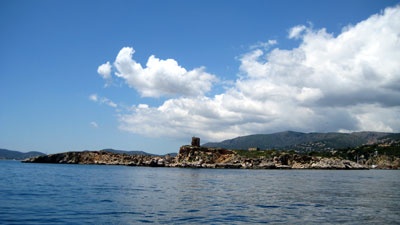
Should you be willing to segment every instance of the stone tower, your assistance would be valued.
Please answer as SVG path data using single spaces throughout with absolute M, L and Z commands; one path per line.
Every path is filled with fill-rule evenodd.
M 192 140 L 191 145 L 193 146 L 200 147 L 200 138 L 196 137 L 192 137 Z

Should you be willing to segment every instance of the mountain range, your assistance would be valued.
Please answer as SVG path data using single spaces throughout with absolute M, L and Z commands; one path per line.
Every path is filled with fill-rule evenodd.
M 362 145 L 380 143 L 386 143 L 391 140 L 400 140 L 400 133 L 369 132 L 337 133 L 333 132 L 325 133 L 306 133 L 291 131 L 286 131 L 269 134 L 257 134 L 239 137 L 219 142 L 211 142 L 201 145 L 204 147 L 210 147 L 223 148 L 237 150 L 246 150 L 250 148 L 258 148 L 262 150 L 276 149 L 277 150 L 294 150 L 298 152 L 311 152 L 315 151 L 320 152 L 329 151 L 334 149 L 351 148 L 357 147 Z M 33 151 L 25 153 L 6 149 L 0 149 L 0 159 L 11 159 L 20 160 L 46 154 L 41 152 Z M 101 151 L 132 155 L 142 155 L 161 156 L 141 151 L 131 151 L 109 149 L 99 150 Z M 178 153 L 169 153 L 170 156 L 175 157 Z
M 158 155 L 149 153 L 142 151 L 127 151 L 123 150 L 107 149 L 102 149 L 104 150 L 100 150 L 100 151 L 116 153 L 122 154 L 133 155 L 142 155 L 159 156 L 165 156 L 163 155 Z M 167 153 L 171 156 L 174 157 L 178 154 L 176 153 Z
M 272 149 L 283 150 L 294 150 L 300 152 L 323 151 L 328 151 L 334 149 L 353 147 L 368 144 L 378 143 L 386 139 L 400 139 L 400 134 L 396 133 L 370 132 L 366 131 L 362 132 L 344 133 L 337 133 L 333 132 L 327 133 L 306 133 L 291 131 L 282 132 L 269 134 L 258 134 L 238 137 L 220 142 L 212 142 L 201 145 L 204 147 L 212 147 L 232 149 L 239 149 L 258 148 L 262 150 Z
M 35 151 L 31 151 L 26 153 L 12 150 L 4 149 L 0 149 L 0 160 L 21 160 L 41 155 L 47 155 L 44 153 Z M 156 156 L 160 156 L 162 155 L 158 155 L 149 153 L 142 151 L 132 151 L 118 150 L 112 149 L 108 148 L 110 149 L 104 149 L 99 151 L 108 152 L 131 155 L 143 155 Z M 174 157 L 178 154 L 176 153 L 169 153 L 170 156 Z M 84 150 L 84 152 L 87 151 L 94 151 L 92 150 Z
M 45 155 L 44 153 L 35 151 L 26 152 L 26 153 L 21 152 L 12 150 L 4 149 L 0 149 L 0 159 L 5 160 L 13 160 L 13 159 L 17 160 L 21 160 L 37 156 L 41 155 Z

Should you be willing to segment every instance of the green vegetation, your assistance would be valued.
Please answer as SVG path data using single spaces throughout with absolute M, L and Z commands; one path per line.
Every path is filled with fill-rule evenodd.
M 278 156 L 284 153 L 289 154 L 293 154 L 313 156 L 328 157 L 326 158 L 335 157 L 345 159 L 353 161 L 360 160 L 367 160 L 372 157 L 384 155 L 392 159 L 396 158 L 400 158 L 400 142 L 396 142 L 391 144 L 383 144 L 363 145 L 358 147 L 352 148 L 345 148 L 337 149 L 329 151 L 322 151 L 300 152 L 296 152 L 293 150 L 285 151 L 287 150 L 262 150 L 258 151 L 238 150 L 232 150 L 242 157 L 253 158 L 271 158 L 275 156 Z
M 259 158 L 263 157 L 267 158 L 271 158 L 275 156 L 278 156 L 284 153 L 291 154 L 296 154 L 296 152 L 292 150 L 290 151 L 269 150 L 250 151 L 246 150 L 245 150 L 231 150 L 237 153 L 239 155 L 243 157 L 252 158 Z
M 381 140 L 385 139 L 400 140 L 400 133 L 392 133 L 394 134 L 390 134 L 386 136 L 379 138 Z
M 333 157 L 336 157 L 349 160 L 355 161 L 358 159 L 363 159 L 367 160 L 371 158 L 371 157 L 385 155 L 392 158 L 400 158 L 400 144 L 394 144 L 387 146 L 376 144 L 372 145 L 364 145 L 354 148 L 346 148 L 338 149 L 326 152 L 320 152 L 314 151 L 307 154 L 310 156 Z
M 218 143 L 207 143 L 202 146 L 205 147 L 214 147 L 239 150 L 257 147 L 261 149 L 280 149 L 278 150 L 291 149 L 305 153 L 315 151 L 327 151 L 349 147 L 354 148 L 358 146 L 366 144 L 370 141 L 372 141 L 396 134 L 373 132 L 336 133 L 305 133 L 289 131 L 271 134 L 260 134 L 245 136 L 223 141 Z
M 313 152 L 303 153 L 309 156 L 317 156 L 331 158 L 329 157 L 333 157 L 336 155 L 332 154 L 332 151 L 311 151 Z
M 391 157 L 400 157 L 400 146 L 393 145 L 391 146 L 380 146 L 376 144 L 372 145 L 366 145 L 358 147 L 353 149 L 349 148 L 344 149 L 340 149 L 335 152 L 334 151 L 334 156 L 340 157 L 345 159 L 354 160 L 358 158 L 368 159 L 374 156 L 383 155 L 385 155 Z

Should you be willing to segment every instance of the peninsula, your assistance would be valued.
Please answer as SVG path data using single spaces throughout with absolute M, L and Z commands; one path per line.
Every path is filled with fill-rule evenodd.
M 142 155 L 139 154 L 135 155 L 122 154 L 113 152 L 99 151 L 71 152 L 62 153 L 38 156 L 21 161 L 27 163 L 53 163 L 76 164 L 91 164 L 114 165 L 161 167 L 207 168 L 268 169 L 368 169 L 372 168 L 385 169 L 396 169 L 400 168 L 400 161 L 397 157 L 395 161 L 385 158 L 385 156 L 378 156 L 367 161 L 361 161 L 357 162 L 333 155 L 327 156 L 304 154 L 300 154 L 293 151 L 287 152 L 283 151 L 250 149 L 251 150 L 232 150 L 221 148 L 201 147 L 199 138 L 193 137 L 191 145 L 186 145 L 181 147 L 176 157 L 169 155 L 162 156 Z

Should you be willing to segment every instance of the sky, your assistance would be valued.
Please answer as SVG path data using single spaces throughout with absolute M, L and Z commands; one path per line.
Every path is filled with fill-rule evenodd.
M 199 136 L 202 142 L 219 141 L 249 134 L 271 133 L 289 130 L 304 132 L 343 132 L 366 131 L 400 132 L 400 2 L 391 0 L 263 1 L 88 1 L 0 0 L 0 148 L 22 151 L 37 151 L 51 153 L 111 148 L 125 150 L 140 150 L 157 154 L 177 152 L 181 145 L 189 144 L 192 136 Z

